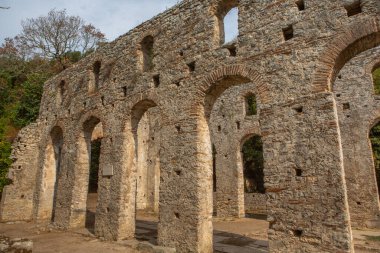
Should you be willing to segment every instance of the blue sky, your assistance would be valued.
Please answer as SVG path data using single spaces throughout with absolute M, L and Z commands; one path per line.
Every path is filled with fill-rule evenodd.
M 46 15 L 50 10 L 54 8 L 58 10 L 66 9 L 69 15 L 77 15 L 83 18 L 87 23 L 91 23 L 96 27 L 106 34 L 106 38 L 111 41 L 143 22 L 162 12 L 180 2 L 179 0 L 86 0 L 18 0 L 0 0 L 0 6 L 11 7 L 7 10 L 0 9 L 0 45 L 6 37 L 13 37 L 20 33 L 21 27 L 21 21 L 30 18 Z M 226 42 L 231 37 L 238 35 L 231 32 L 236 22 L 233 17 L 226 20 L 227 27 L 226 36 L 227 34 Z

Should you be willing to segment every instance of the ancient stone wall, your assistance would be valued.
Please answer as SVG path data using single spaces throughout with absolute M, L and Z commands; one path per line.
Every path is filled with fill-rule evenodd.
M 58 126 L 62 129 L 63 139 L 60 168 L 56 181 L 54 223 L 66 228 L 84 227 L 89 164 L 89 142 L 95 125 L 101 122 L 103 135 L 101 149 L 99 187 L 95 226 L 95 235 L 114 240 L 133 237 L 135 228 L 136 184 L 137 174 L 136 137 L 137 127 L 147 110 L 155 109 L 154 118 L 158 121 L 159 149 L 155 168 L 159 170 L 159 208 L 158 244 L 176 248 L 178 252 L 212 252 L 212 143 L 219 143 L 217 183 L 231 190 L 216 192 L 216 201 L 220 211 L 240 216 L 244 213 L 244 194 L 241 190 L 242 174 L 239 163 L 240 146 L 246 134 L 260 134 L 264 146 L 266 202 L 269 225 L 270 252 L 353 252 L 348 198 L 346 188 L 350 170 L 344 171 L 345 143 L 338 119 L 340 112 L 331 89 L 340 70 L 355 56 L 380 45 L 379 1 L 375 0 L 362 0 L 359 9 L 348 8 L 356 1 L 330 0 L 279 1 L 233 0 L 186 0 L 102 47 L 70 68 L 46 82 L 37 125 L 26 128 L 30 132 L 27 142 L 38 144 L 39 148 L 17 154 L 17 159 L 28 165 L 20 171 L 19 176 L 3 195 L 1 217 L 2 221 L 31 219 L 31 210 L 39 205 L 39 198 L 30 196 L 41 196 L 40 184 L 43 173 L 45 152 L 53 127 Z M 222 17 L 233 6 L 239 7 L 239 35 L 235 44 L 221 45 Z M 256 95 L 259 108 L 257 117 L 244 118 L 241 96 L 248 90 Z M 221 98 L 226 95 L 227 115 L 233 114 L 231 120 L 223 120 Z M 16 208 L 28 207 L 27 211 L 11 218 L 8 214 Z M 27 197 L 28 203 L 15 201 L 13 196 L 21 194 Z M 367 161 L 363 165 L 370 166 L 368 149 L 362 148 Z M 375 194 L 372 188 L 369 199 L 375 200 Z M 17 173 L 17 161 L 10 172 Z M 371 217 L 376 211 L 371 203 Z M 241 130 L 236 129 L 239 119 Z
M 377 188 L 372 150 L 369 138 L 369 132 L 373 126 L 377 123 L 380 117 L 380 109 L 379 96 L 375 95 L 372 76 L 372 71 L 376 65 L 380 63 L 380 48 L 378 47 L 360 54 L 349 61 L 339 73 L 337 79 L 332 88 L 336 97 L 340 128 L 341 132 L 345 171 L 351 220 L 352 226 L 359 227 L 372 227 L 380 224 L 379 215 L 379 197 Z
M 250 83 L 233 87 L 225 91 L 216 101 L 211 114 L 209 124 L 211 135 L 211 140 L 216 152 L 215 157 L 216 161 L 215 165 L 216 181 L 216 197 L 214 200 L 218 217 L 245 217 L 245 194 L 244 190 L 243 161 L 241 155 L 242 146 L 247 139 L 251 136 L 256 135 L 260 136 L 259 111 L 257 115 L 247 115 L 245 97 L 250 94 L 257 93 L 255 84 Z M 255 207 L 249 202 L 249 209 L 255 209 Z M 263 202 L 254 204 L 262 207 Z
M 0 212 L 1 212 L 0 221 L 4 222 L 23 221 L 29 221 L 33 220 L 33 209 L 36 202 L 35 193 L 37 177 L 41 143 L 40 125 L 36 124 L 31 124 L 20 131 L 15 141 L 12 146 L 12 153 L 11 157 L 13 163 L 9 171 L 8 177 L 11 181 L 11 184 L 5 187 L 3 193 L 1 201 Z

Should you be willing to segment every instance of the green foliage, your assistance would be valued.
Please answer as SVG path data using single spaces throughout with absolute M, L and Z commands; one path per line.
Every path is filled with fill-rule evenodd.
M 380 242 L 380 236 L 375 236 L 365 235 L 366 239 L 370 241 L 375 241 Z
M 12 162 L 10 158 L 11 152 L 11 145 L 9 142 L 2 140 L 0 140 L 0 193 L 1 193 L 4 187 L 12 181 L 7 178 L 8 169 Z
M 16 110 L 16 114 L 13 120 L 15 126 L 20 128 L 24 127 L 34 121 L 35 121 L 38 116 L 39 110 L 40 101 L 42 96 L 43 86 L 40 82 L 25 82 L 23 85 L 23 90 L 24 92 L 21 97 Z
M 77 51 L 73 51 L 75 52 L 69 52 L 65 53 L 64 57 L 71 63 L 75 63 L 79 61 L 82 57 L 82 56 L 81 52 Z
M 23 33 L 31 33 L 29 37 L 16 36 L 14 39 L 6 38 L 0 47 L 0 194 L 3 188 L 9 181 L 6 177 L 11 161 L 9 158 L 11 153 L 11 144 L 20 129 L 35 121 L 38 117 L 41 97 L 43 92 L 43 85 L 49 78 L 75 63 L 98 47 L 99 43 L 105 41 L 104 35 L 92 25 L 81 25 L 78 35 L 81 40 L 79 49 L 74 46 L 68 47 L 67 43 L 70 38 L 50 33 L 46 26 L 47 23 L 41 22 L 48 17 L 41 17 L 38 19 L 30 19 L 24 24 L 29 26 L 33 30 L 23 29 Z M 42 49 L 51 50 L 55 50 L 58 45 L 56 42 L 63 43 L 64 47 L 64 51 L 60 51 L 53 55 L 46 53 L 44 59 L 30 52 L 43 46 L 37 38 L 42 35 L 47 37 L 54 36 L 54 47 L 47 47 Z M 53 25 L 57 24 L 61 35 L 72 31 L 69 26 L 62 27 L 62 23 L 67 24 L 68 18 L 82 19 L 78 17 L 68 16 L 65 11 L 52 11 L 47 15 L 59 17 L 63 22 L 54 23 Z M 32 43 L 37 41 L 37 45 L 28 48 L 24 42 Z M 46 43 L 52 43 L 52 40 L 42 40 Z M 43 26 L 39 26 L 35 24 L 43 24 Z
M 376 95 L 380 95 L 380 67 L 376 69 L 375 69 L 372 74 L 373 75 L 374 87 L 375 93 Z
M 264 165 L 263 148 L 263 144 L 260 136 L 254 136 L 246 141 L 243 146 L 242 151 L 243 155 L 244 173 L 245 191 L 249 193 L 265 193 L 264 180 Z
M 56 73 L 54 63 L 43 59 L 37 58 L 26 60 L 16 57 L 5 57 L 0 54 L 0 194 L 4 186 L 11 182 L 7 178 L 8 169 L 11 164 L 10 156 L 11 152 L 11 143 L 16 136 L 19 129 L 34 121 L 38 116 L 43 84 L 46 80 Z
M 247 115 L 257 115 L 257 109 L 256 96 L 254 95 L 250 95 L 246 97 L 246 111 Z
M 378 189 L 380 189 L 380 123 L 379 123 L 373 127 L 370 132 L 370 134 L 369 136 L 371 141 L 373 154 L 375 166 L 376 174 Z

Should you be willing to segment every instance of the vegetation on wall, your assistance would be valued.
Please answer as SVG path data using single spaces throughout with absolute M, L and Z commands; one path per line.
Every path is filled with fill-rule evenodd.
M 375 93 L 376 95 L 380 95 L 380 67 L 378 68 L 377 68 L 373 71 L 373 75 L 374 87 Z
M 263 148 L 263 144 L 260 136 L 253 136 L 243 144 L 242 152 L 243 156 L 244 174 L 244 184 L 246 193 L 265 193 L 264 180 L 264 165 Z
M 253 115 L 257 115 L 257 107 L 256 96 L 253 94 L 249 94 L 251 95 L 246 96 L 246 114 L 249 116 Z
M 373 154 L 376 173 L 377 184 L 379 192 L 380 194 L 380 122 L 372 128 L 370 132 L 370 136 L 369 136 L 371 141 Z M 380 67 L 376 68 L 373 72 L 373 78 L 375 94 L 380 96 Z
M 44 82 L 79 60 L 91 52 L 98 46 L 105 41 L 104 36 L 100 31 L 90 24 L 85 24 L 81 18 L 67 15 L 65 11 L 59 11 L 51 10 L 47 16 L 34 19 L 29 19 L 24 22 L 22 32 L 14 38 L 6 38 L 0 47 L 0 197 L 5 185 L 12 182 L 7 178 L 8 169 L 12 162 L 10 158 L 11 150 L 11 145 L 17 134 L 20 129 L 35 121 L 38 117 Z M 54 46 L 46 44 L 52 34 L 53 30 L 57 40 L 52 42 Z

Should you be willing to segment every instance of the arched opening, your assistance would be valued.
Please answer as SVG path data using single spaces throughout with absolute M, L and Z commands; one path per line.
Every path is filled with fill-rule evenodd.
M 376 65 L 373 69 L 372 74 L 374 90 L 375 95 L 380 95 L 380 65 Z
M 369 22 L 360 22 L 352 26 L 343 34 L 332 41 L 329 46 L 321 56 L 318 63 L 317 70 L 314 75 L 313 92 L 319 92 L 327 90 L 331 91 L 334 84 L 341 70 L 346 64 L 349 61 L 356 56 L 365 51 L 380 45 L 380 39 L 378 27 L 371 21 Z
M 95 86 L 95 90 L 98 90 L 99 86 L 99 79 L 100 75 L 101 63 L 100 61 L 96 61 L 93 66 L 93 70 Z
M 144 38 L 141 43 L 141 59 L 142 63 L 141 63 L 143 72 L 147 72 L 153 70 L 154 66 L 153 60 L 154 58 L 154 39 L 153 37 L 149 35 Z
M 99 118 L 91 116 L 83 123 L 81 133 L 78 139 L 77 150 L 77 166 L 75 169 L 75 183 L 73 192 L 72 207 L 71 207 L 73 211 L 70 223 L 72 227 L 85 227 L 92 233 L 94 233 L 96 224 L 95 223 L 96 218 L 98 194 L 97 193 L 98 176 L 102 162 L 102 151 L 103 125 Z
M 233 89 L 244 85 L 248 86 L 251 80 L 243 76 L 237 75 L 233 75 L 223 77 L 217 81 L 207 90 L 204 105 L 204 121 L 200 127 L 200 129 L 208 129 L 200 134 L 206 146 L 201 149 L 209 152 L 204 159 L 209 161 L 210 169 L 215 176 L 212 181 L 216 182 L 216 185 L 210 185 L 210 190 L 216 190 L 214 201 L 217 216 L 213 218 L 214 238 L 224 237 L 224 240 L 215 240 L 213 246 L 215 251 L 219 251 L 224 252 L 222 247 L 234 246 L 237 253 L 252 250 L 254 249 L 245 247 L 255 241 L 259 241 L 266 246 L 268 224 L 264 217 L 255 217 L 245 218 L 245 212 L 244 199 L 245 195 L 244 188 L 243 158 L 239 152 L 247 150 L 241 143 L 240 137 L 236 140 L 230 139 L 229 143 L 236 146 L 235 151 L 231 151 L 231 148 L 224 147 L 221 139 L 232 138 L 237 138 L 240 128 L 236 128 L 236 124 L 235 120 L 231 120 L 230 124 L 220 126 L 215 120 L 227 121 L 231 116 L 220 111 L 220 108 L 224 108 L 225 100 L 230 99 L 237 99 L 230 97 L 230 94 L 236 94 Z M 260 136 L 254 136 L 249 140 L 245 142 L 252 145 L 245 144 L 250 148 L 245 159 L 247 162 L 246 167 L 250 166 L 255 168 L 260 166 L 263 172 L 263 148 Z M 239 113 L 241 118 L 245 117 L 244 103 L 240 103 Z M 235 128 L 236 134 L 228 135 L 230 130 Z M 262 192 L 263 181 L 263 177 L 258 187 Z M 258 159 L 256 167 L 252 159 Z M 252 150 L 257 152 L 252 155 Z
M 378 114 L 376 96 L 380 90 L 376 81 L 378 77 L 377 66 L 373 67 L 373 63 L 377 60 L 379 37 L 377 33 L 368 34 L 363 37 L 362 28 L 353 27 L 356 33 L 344 34 L 336 39 L 340 41 L 345 41 L 346 46 L 334 44 L 334 49 L 328 49 L 329 53 L 333 52 L 331 62 L 323 63 L 330 68 L 323 70 L 325 74 L 330 72 L 330 76 L 325 75 L 319 82 L 323 81 L 331 86 L 335 98 L 339 121 L 340 137 L 342 149 L 345 181 L 350 225 L 355 234 L 356 229 L 364 230 L 368 228 L 378 227 L 380 223 L 379 214 L 379 200 L 377 167 L 377 158 L 378 126 L 368 127 L 373 121 L 373 117 Z M 297 176 L 301 178 L 305 176 L 301 168 L 296 168 Z M 366 32 L 372 31 L 367 25 Z
M 45 151 L 44 165 L 42 173 L 42 178 L 40 192 L 39 196 L 38 217 L 39 220 L 50 220 L 54 222 L 54 218 L 56 203 L 57 180 L 61 167 L 63 139 L 63 133 L 61 127 L 55 126 L 51 131 L 49 139 Z
M 89 71 L 89 78 L 88 89 L 89 93 L 95 92 L 99 89 L 100 83 L 101 64 L 101 61 L 96 61 L 92 66 L 92 70 Z
M 224 0 L 217 10 L 218 25 L 218 29 L 219 39 L 220 45 L 235 43 L 239 34 L 238 24 L 239 14 L 238 5 L 238 1 L 234 0 Z
M 379 196 L 380 196 L 380 149 L 380 122 L 378 122 L 375 126 L 374 125 L 370 131 L 369 136 L 371 143 L 373 155 L 374 164 L 376 176 L 377 185 Z
M 103 135 L 103 128 L 102 123 L 97 118 L 92 118 L 85 123 L 85 136 L 88 147 L 88 159 L 89 165 L 87 194 L 86 207 L 86 214 L 85 227 L 94 233 L 95 227 L 95 222 L 97 205 L 98 195 L 98 189 L 99 173 L 100 161 L 101 147 Z
M 136 169 L 136 187 L 135 200 L 136 220 L 136 238 L 140 240 L 147 240 L 156 245 L 158 216 L 159 212 L 159 195 L 160 173 L 160 162 L 159 158 L 160 146 L 160 118 L 159 109 L 153 101 L 149 100 L 143 100 L 134 106 L 132 110 L 132 130 L 134 141 L 134 150 L 135 155 L 134 162 Z
M 242 166 L 244 178 L 244 196 L 245 218 L 251 218 L 260 219 L 262 224 L 264 224 L 263 221 L 266 221 L 267 215 L 268 209 L 267 211 L 266 198 L 267 198 L 264 183 L 264 167 L 263 144 L 261 136 L 257 135 L 251 135 L 244 138 L 241 148 L 241 152 Z
M 245 193 L 256 193 L 265 194 L 264 179 L 264 165 L 263 148 L 263 144 L 260 136 L 255 135 L 244 142 L 242 149 L 243 166 L 244 182 L 244 187 Z

